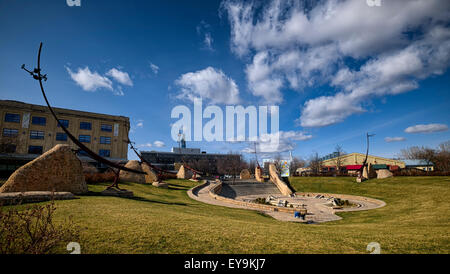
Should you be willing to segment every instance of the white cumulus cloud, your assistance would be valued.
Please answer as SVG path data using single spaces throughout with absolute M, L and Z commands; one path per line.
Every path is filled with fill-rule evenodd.
M 109 90 L 113 90 L 112 84 L 111 80 L 103 76 L 96 72 L 91 72 L 90 67 L 80 68 L 74 73 L 70 68 L 66 67 L 66 69 L 72 79 L 78 85 L 85 91 L 95 91 L 100 88 L 104 88 Z
M 156 147 L 164 147 L 165 145 L 165 143 L 161 141 L 156 141 L 152 144 Z
M 418 88 L 418 81 L 434 75 L 441 75 L 450 64 L 450 1 L 426 0 L 404 1 L 400 0 L 384 1 L 380 7 L 372 8 L 363 0 L 290 1 L 274 0 L 267 2 L 233 0 L 222 2 L 221 9 L 227 13 L 231 29 L 231 50 L 243 60 L 250 60 L 245 69 L 249 89 L 253 94 L 273 103 L 283 102 L 282 90 L 287 88 L 303 92 L 304 88 L 328 85 L 329 89 L 326 95 L 320 94 L 301 105 L 301 115 L 298 120 L 303 127 L 319 127 L 341 122 L 351 115 L 365 111 L 365 106 L 374 98 L 402 93 Z
M 111 77 L 118 82 L 124 85 L 131 86 L 133 86 L 133 83 L 128 73 L 117 69 L 116 68 L 112 68 L 105 74 L 110 77 Z
M 212 103 L 235 104 L 239 102 L 239 90 L 234 80 L 224 74 L 220 69 L 216 69 L 211 67 L 194 72 L 190 72 L 182 75 L 174 82 L 181 88 L 181 93 L 177 95 L 177 98 L 182 99 L 194 100 L 196 98 L 209 99 Z
M 408 127 L 405 130 L 406 133 L 426 133 L 439 132 L 446 131 L 448 130 L 448 126 L 444 124 L 433 123 L 431 124 L 420 124 Z

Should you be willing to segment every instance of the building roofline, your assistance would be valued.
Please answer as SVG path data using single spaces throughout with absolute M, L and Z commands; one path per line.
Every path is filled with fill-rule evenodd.
M 52 107 L 57 114 L 65 115 L 69 116 L 74 115 L 79 117 L 84 115 L 88 118 L 94 118 L 114 120 L 120 120 L 129 122 L 129 117 L 119 115 L 115 115 L 99 113 L 84 111 L 73 109 L 54 107 Z M 30 111 L 34 111 L 49 112 L 48 106 L 27 103 L 19 101 L 13 100 L 0 100 L 0 105 L 7 107 L 13 108 L 24 109 L 29 109 Z
M 373 157 L 387 160 L 394 161 L 404 162 L 403 160 L 393 159 L 383 157 L 379 156 L 377 156 L 369 154 L 368 157 L 370 156 Z M 366 155 L 361 153 L 355 152 L 351 153 L 350 153 L 340 156 L 341 158 L 344 157 L 345 157 L 356 154 L 359 155 L 366 157 L 364 156 Z M 337 158 L 339 157 L 335 157 L 333 158 L 327 159 L 322 161 L 322 162 L 332 160 Z

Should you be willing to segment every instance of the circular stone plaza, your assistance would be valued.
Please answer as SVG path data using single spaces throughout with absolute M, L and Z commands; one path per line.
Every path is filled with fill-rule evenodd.
M 188 191 L 188 195 L 193 199 L 206 203 L 221 206 L 259 211 L 276 219 L 282 221 L 287 221 L 307 223 L 318 223 L 343 219 L 335 213 L 354 211 L 368 210 L 382 207 L 387 204 L 380 200 L 359 196 L 340 194 L 318 193 L 307 193 L 297 192 L 292 195 L 283 195 L 279 190 L 276 185 L 270 182 L 259 182 L 250 178 L 249 180 L 222 181 L 205 180 L 204 183 Z M 302 212 L 303 218 L 298 218 L 298 212 Z

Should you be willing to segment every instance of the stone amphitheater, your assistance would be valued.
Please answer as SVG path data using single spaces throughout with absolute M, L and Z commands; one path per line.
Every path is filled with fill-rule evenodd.
M 188 195 L 193 199 L 210 204 L 234 208 L 239 208 L 259 211 L 276 219 L 282 221 L 286 221 L 308 223 L 319 223 L 339 220 L 343 218 L 335 214 L 340 212 L 357 211 L 375 209 L 385 206 L 384 202 L 380 200 L 359 196 L 339 194 L 319 193 L 300 193 L 298 192 L 293 195 L 283 195 L 275 184 L 271 182 L 259 182 L 253 179 L 247 180 L 238 180 L 234 182 L 228 181 L 204 181 L 204 183 L 188 191 Z M 254 202 L 256 198 L 266 198 L 270 196 L 276 200 L 282 200 L 292 204 L 302 205 L 302 209 L 261 204 Z M 330 200 L 335 199 L 347 200 L 353 205 L 349 207 L 338 207 L 330 205 Z M 306 214 L 305 219 L 295 218 L 293 213 L 306 208 Z

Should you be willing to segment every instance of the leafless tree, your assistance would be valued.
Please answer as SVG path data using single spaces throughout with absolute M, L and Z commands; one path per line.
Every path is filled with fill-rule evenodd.
M 340 145 L 336 145 L 335 150 L 337 157 L 334 158 L 334 161 L 336 169 L 336 174 L 340 174 L 342 166 L 342 157 L 345 153 Z
M 450 140 L 446 142 L 442 143 L 438 146 L 437 153 L 435 161 L 435 168 L 440 171 L 450 171 Z
M 321 169 L 322 167 L 320 159 L 318 154 L 317 152 L 310 156 L 309 163 L 311 169 L 313 174 L 317 175 L 320 174 Z
M 293 157 L 293 158 L 290 164 L 290 172 L 291 176 L 295 174 L 298 168 L 304 167 L 306 164 L 306 162 L 302 159 L 297 157 Z
M 415 147 L 411 147 L 404 149 L 401 150 L 401 154 L 404 158 L 408 159 L 419 160 L 423 160 L 428 165 L 434 164 L 436 162 L 437 158 L 437 151 L 433 149 L 426 147 L 421 147 L 413 146 Z
M 247 165 L 244 160 L 243 162 L 242 155 L 234 153 L 229 153 L 227 157 L 222 158 L 217 161 L 217 169 L 219 174 L 224 175 L 231 175 L 233 179 L 233 183 L 234 182 L 236 178 L 240 173 L 242 169 L 247 168 Z
M 256 161 L 254 160 L 250 160 L 248 163 L 248 168 L 250 172 L 250 173 L 254 174 L 256 166 Z

